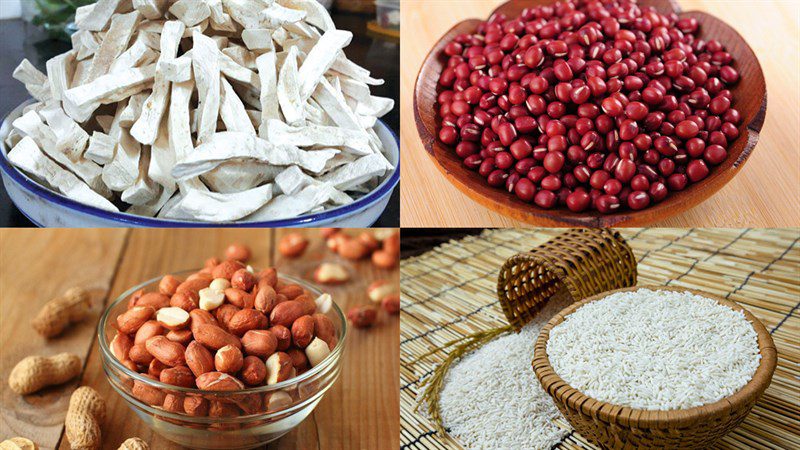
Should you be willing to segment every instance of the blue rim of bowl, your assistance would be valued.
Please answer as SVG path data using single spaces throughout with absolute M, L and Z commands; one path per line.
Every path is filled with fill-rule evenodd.
M 225 227 L 238 228 L 276 228 L 301 226 L 338 218 L 347 217 L 378 202 L 386 195 L 390 195 L 399 183 L 401 162 L 399 136 L 386 123 L 378 119 L 390 134 L 396 143 L 398 156 L 394 172 L 375 189 L 352 203 L 326 211 L 297 217 L 296 218 L 257 222 L 197 222 L 160 219 L 108 211 L 81 203 L 54 192 L 31 179 L 13 167 L 7 157 L 6 151 L 0 151 L 0 169 L 19 185 L 35 195 L 42 197 L 48 201 L 85 214 L 118 223 L 148 227 L 191 228 Z
M 342 326 L 341 335 L 334 349 L 317 365 L 296 377 L 273 384 L 228 391 L 210 391 L 197 388 L 189 388 L 172 385 L 153 379 L 145 377 L 140 373 L 132 371 L 121 363 L 113 354 L 111 350 L 111 341 L 106 339 L 105 331 L 107 323 L 113 323 L 110 313 L 116 306 L 124 302 L 137 290 L 154 285 L 164 276 L 162 275 L 145 281 L 131 287 L 105 306 L 95 331 L 101 355 L 102 366 L 111 365 L 116 370 L 135 380 L 160 388 L 188 394 L 217 394 L 221 396 L 227 396 L 269 392 L 282 389 L 306 381 L 313 376 L 320 373 L 339 362 L 343 356 L 345 343 L 348 336 L 349 326 L 344 312 L 336 302 L 332 301 L 332 310 L 338 317 Z M 320 295 L 324 292 L 317 286 L 297 277 L 288 275 L 278 275 L 278 279 L 290 281 L 310 289 L 315 295 Z M 189 269 L 170 273 L 181 276 L 197 272 L 200 269 Z

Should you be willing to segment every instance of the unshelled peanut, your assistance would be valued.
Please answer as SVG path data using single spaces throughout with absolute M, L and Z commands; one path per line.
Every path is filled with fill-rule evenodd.
M 117 450 L 149 450 L 149 445 L 143 440 L 137 437 L 133 437 L 135 438 L 130 438 L 123 442 Z
M 90 296 L 88 292 L 79 287 L 75 287 L 68 290 L 61 296 L 51 300 L 41 309 L 31 323 L 34 329 L 41 335 L 47 338 L 51 338 L 60 334 L 71 324 L 83 320 L 89 315 L 91 306 Z
M 68 353 L 62 353 L 50 357 L 38 356 L 30 356 L 23 359 L 13 368 L 9 377 L 9 387 L 18 394 L 23 395 L 34 393 L 45 387 L 65 383 L 80 374 L 82 367 L 81 359 L 76 355 Z
M 38 450 L 38 445 L 29 439 L 22 437 L 14 437 L 0 442 L 0 450 Z
M 83 449 L 88 450 L 99 449 L 101 445 L 101 426 L 106 416 L 106 403 L 99 393 L 90 387 L 83 386 L 75 390 L 71 396 L 65 422 L 66 435 L 72 449 Z

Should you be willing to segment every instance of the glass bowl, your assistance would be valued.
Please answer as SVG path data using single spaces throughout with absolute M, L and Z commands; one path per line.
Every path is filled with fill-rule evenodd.
M 171 441 L 189 448 L 216 449 L 245 449 L 260 446 L 279 438 L 303 421 L 313 410 L 337 379 L 341 370 L 341 361 L 347 330 L 346 318 L 335 302 L 326 314 L 332 321 L 338 333 L 338 344 L 322 362 L 296 377 L 276 384 L 235 391 L 221 392 L 179 387 L 163 383 L 131 370 L 118 361 L 111 351 L 110 342 L 117 330 L 113 325 L 117 316 L 127 310 L 127 300 L 136 290 L 157 291 L 161 276 L 132 287 L 117 298 L 104 312 L 98 326 L 98 338 L 104 370 L 110 384 L 136 414 L 156 433 Z M 199 416 L 166 411 L 161 404 L 167 396 L 180 402 L 188 398 L 194 398 L 196 402 L 208 404 L 209 415 Z M 301 280 L 288 276 L 279 276 L 280 280 L 298 284 L 315 296 L 319 296 L 322 291 Z M 178 272 L 173 275 L 189 275 L 197 270 Z
M 108 211 L 78 202 L 46 187 L 12 165 L 6 155 L 11 149 L 3 142 L 12 128 L 12 122 L 21 115 L 25 106 L 32 104 L 29 100 L 10 112 L 0 125 L 0 177 L 12 201 L 22 213 L 38 227 L 69 227 L 92 228 L 127 227 L 187 228 L 204 227 L 255 227 L 260 228 L 315 227 L 365 228 L 374 224 L 385 210 L 400 179 L 400 163 L 399 138 L 384 122 L 378 120 L 374 128 L 383 145 L 386 157 L 396 169 L 386 173 L 378 186 L 370 192 L 356 199 L 352 203 L 320 212 L 306 214 L 292 218 L 264 221 L 206 222 L 147 217 L 120 212 Z

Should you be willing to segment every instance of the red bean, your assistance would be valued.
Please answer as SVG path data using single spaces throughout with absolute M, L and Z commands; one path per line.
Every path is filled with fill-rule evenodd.
M 581 212 L 585 210 L 590 206 L 591 202 L 591 198 L 589 194 L 582 190 L 580 191 L 575 191 L 568 195 L 566 200 L 566 204 L 569 209 L 574 212 Z
M 555 206 L 557 201 L 556 195 L 551 191 L 545 190 L 541 190 L 537 192 L 534 198 L 534 203 L 538 206 L 545 209 L 549 209 Z
M 525 178 L 520 178 L 516 183 L 514 187 L 514 192 L 518 198 L 526 202 L 530 202 L 533 200 L 536 193 L 536 189 L 533 183 L 529 179 Z
M 443 50 L 447 63 L 440 76 L 437 107 L 441 120 L 439 140 L 453 149 L 467 168 L 478 171 L 491 186 L 501 187 L 545 209 L 563 205 L 576 212 L 593 208 L 604 214 L 624 208 L 640 210 L 708 176 L 712 167 L 721 164 L 728 156 L 727 148 L 739 137 L 743 116 L 731 106 L 733 94 L 727 87 L 739 81 L 731 54 L 716 39 L 704 42 L 697 37 L 699 25 L 696 19 L 663 15 L 651 9 L 624 6 L 615 2 L 569 2 L 555 6 L 537 6 L 526 9 L 516 18 L 498 15 L 478 26 L 476 32 L 457 35 Z
M 440 130 L 439 135 L 439 139 L 443 142 L 448 145 L 452 145 L 456 143 L 458 136 L 456 129 L 452 126 L 445 126 Z
M 630 208 L 634 210 L 640 210 L 646 208 L 650 203 L 650 198 L 647 192 L 642 190 L 638 190 L 630 193 L 627 197 L 627 203 Z
M 620 202 L 617 196 L 605 194 L 600 196 L 595 200 L 594 204 L 596 209 L 602 213 L 610 213 L 616 211 L 620 206 Z
M 710 164 L 717 165 L 723 162 L 727 157 L 727 152 L 722 146 L 716 145 L 711 145 L 706 147 L 703 155 L 703 159 Z M 688 167 L 687 172 L 688 174 Z

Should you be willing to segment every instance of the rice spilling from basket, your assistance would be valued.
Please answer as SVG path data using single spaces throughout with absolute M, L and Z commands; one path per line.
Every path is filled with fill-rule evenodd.
M 439 400 L 441 416 L 446 429 L 470 449 L 549 449 L 558 443 L 568 432 L 553 422 L 562 417 L 549 396 L 544 392 L 531 367 L 535 341 L 541 329 L 552 316 L 568 304 L 566 300 L 553 298 L 538 314 L 536 318 L 519 332 L 499 337 L 464 357 L 449 370 Z
M 586 304 L 567 316 L 565 320 L 551 330 L 547 348 L 548 357 L 555 372 L 571 386 L 586 395 L 601 401 L 645 410 L 665 410 L 684 409 L 713 403 L 735 393 L 752 379 L 761 359 L 755 330 L 743 313 L 722 305 L 711 299 L 690 293 L 640 289 L 635 291 L 614 293 L 603 299 Z
M 378 119 L 395 107 L 393 100 L 371 95 L 371 87 L 384 83 L 346 57 L 344 51 L 354 37 L 350 31 L 337 30 L 327 10 L 315 0 L 103 0 L 78 8 L 75 20 L 78 30 L 72 37 L 73 49 L 48 61 L 46 75 L 24 59 L 12 75 L 23 83 L 37 102 L 24 108 L 6 139 L 9 162 L 41 183 L 79 202 L 105 210 L 169 219 L 216 222 L 273 220 L 326 210 L 347 204 L 375 189 L 394 169 L 374 128 Z

